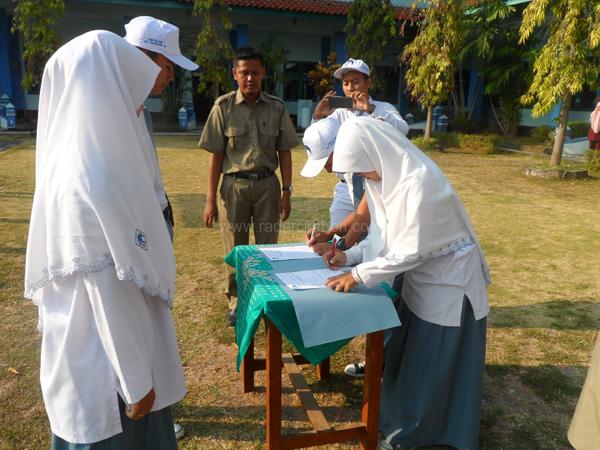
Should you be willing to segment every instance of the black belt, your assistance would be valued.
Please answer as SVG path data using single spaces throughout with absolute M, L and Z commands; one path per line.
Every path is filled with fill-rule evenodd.
M 269 171 L 263 172 L 258 173 L 254 172 L 246 172 L 228 173 L 224 175 L 231 177 L 235 179 L 245 179 L 249 180 L 256 181 L 262 180 L 270 177 L 274 175 L 274 171 Z
M 339 180 L 343 183 L 346 183 L 346 180 L 345 179 L 341 179 Z

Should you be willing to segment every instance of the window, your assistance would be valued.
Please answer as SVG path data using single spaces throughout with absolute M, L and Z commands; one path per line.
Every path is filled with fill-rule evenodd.
M 596 97 L 596 93 L 593 91 L 586 88 L 584 91 L 574 96 L 572 101 L 571 110 L 578 111 L 588 111 L 593 110 L 595 105 L 594 101 Z
M 288 62 L 285 64 L 284 75 L 284 101 L 295 101 L 301 99 L 316 99 L 315 92 L 309 81 L 308 74 L 309 71 L 314 69 L 317 63 L 309 62 Z

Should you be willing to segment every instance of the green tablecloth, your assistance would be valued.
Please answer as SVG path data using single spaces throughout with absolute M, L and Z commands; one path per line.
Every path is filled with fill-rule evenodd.
M 275 277 L 273 264 L 285 265 L 291 261 L 274 263 L 272 264 L 256 245 L 236 246 L 225 258 L 225 262 L 236 269 L 236 278 L 238 289 L 238 299 L 236 333 L 236 340 L 239 350 L 237 360 L 238 371 L 263 316 L 265 316 L 271 321 L 305 358 L 313 364 L 317 364 L 333 354 L 347 343 L 350 339 L 341 340 L 308 348 L 304 346 L 295 312 L 290 295 L 280 284 L 279 280 Z M 385 285 L 389 295 L 393 297 L 395 293 L 392 289 Z M 295 260 L 294 264 L 301 265 L 306 262 L 302 260 Z

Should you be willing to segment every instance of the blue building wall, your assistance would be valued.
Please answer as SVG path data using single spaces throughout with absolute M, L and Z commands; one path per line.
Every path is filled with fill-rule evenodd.
M 11 33 L 11 17 L 7 14 L 5 9 L 0 8 L 0 95 L 7 94 L 17 109 L 24 109 L 25 105 L 22 90 L 20 85 L 21 79 L 21 74 L 19 62 L 20 58 L 17 35 Z

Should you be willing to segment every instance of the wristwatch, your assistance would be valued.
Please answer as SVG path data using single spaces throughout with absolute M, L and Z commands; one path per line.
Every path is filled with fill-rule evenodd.
M 291 185 L 287 186 L 283 186 L 282 189 L 283 192 L 287 192 L 292 193 L 293 191 L 293 186 Z
M 336 249 L 343 251 L 347 250 L 347 248 L 345 244 L 345 239 L 343 236 L 336 241 Z

